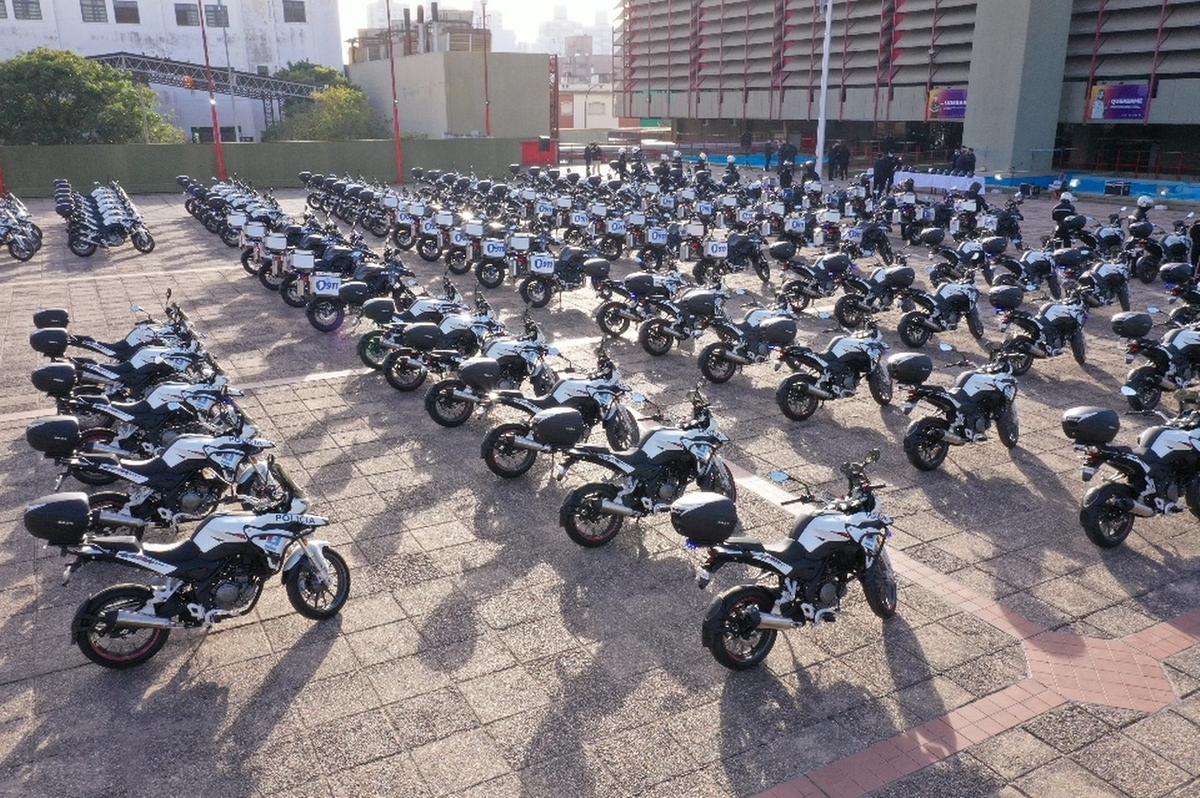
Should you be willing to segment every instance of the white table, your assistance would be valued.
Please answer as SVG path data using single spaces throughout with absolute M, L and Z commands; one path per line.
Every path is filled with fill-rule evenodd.
M 899 185 L 907 179 L 912 179 L 915 187 L 920 190 L 951 191 L 967 191 L 972 183 L 978 182 L 982 184 L 984 180 L 979 177 L 957 176 L 942 174 L 931 174 L 924 172 L 911 172 L 902 170 L 895 173 L 893 180 L 895 185 Z

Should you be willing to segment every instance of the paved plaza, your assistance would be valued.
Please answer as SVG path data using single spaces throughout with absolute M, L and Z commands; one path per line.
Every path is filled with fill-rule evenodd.
M 744 532 L 773 540 L 786 535 L 795 508 L 766 475 L 778 468 L 829 491 L 843 490 L 838 464 L 878 447 L 881 508 L 897 519 L 891 545 L 901 583 L 899 614 L 881 623 L 852 588 L 837 623 L 784 634 L 762 668 L 736 675 L 718 666 L 700 643 L 700 622 L 712 596 L 747 577 L 730 567 L 703 593 L 692 579 L 696 560 L 663 517 L 627 524 L 613 545 L 590 551 L 571 543 L 557 523 L 563 493 L 543 461 L 518 481 L 499 480 L 477 455 L 495 414 L 448 430 L 432 423 L 418 393 L 400 394 L 358 362 L 353 328 L 325 336 L 241 269 L 236 254 L 185 213 L 178 195 L 137 198 L 158 243 L 154 254 L 139 257 L 131 247 L 81 260 L 67 252 L 62 224 L 46 201 L 28 203 L 47 234 L 44 249 L 29 263 L 0 266 L 0 671 L 0 795 L 27 796 L 661 796 L 1044 796 L 1200 796 L 1200 531 L 1192 514 L 1141 520 L 1123 547 L 1103 552 L 1086 539 L 1076 519 L 1085 484 L 1059 418 L 1066 407 L 1093 403 L 1123 410 L 1124 348 L 1107 327 L 1115 308 L 1099 309 L 1088 323 L 1088 366 L 1066 357 L 1040 362 L 1020 382 L 1021 443 L 1010 453 L 997 442 L 953 449 L 941 471 L 919 474 L 899 446 L 910 418 L 863 395 L 826 404 L 803 425 L 785 420 L 773 399 L 781 374 L 753 366 L 725 385 L 704 387 L 731 442 L 723 452 L 735 467 Z M 139 580 L 135 572 L 92 564 L 61 587 L 63 561 L 24 532 L 20 519 L 25 502 L 52 491 L 56 469 L 30 451 L 22 435 L 29 420 L 55 410 L 28 382 L 39 358 L 26 343 L 35 308 L 67 305 L 75 329 L 104 339 L 126 334 L 134 301 L 154 310 L 168 287 L 207 336 L 206 344 L 246 394 L 243 404 L 318 512 L 334 520 L 324 531 L 353 568 L 352 594 L 339 619 L 315 624 L 294 613 L 276 582 L 249 616 L 206 633 L 177 631 L 155 660 L 128 672 L 109 672 L 87 662 L 67 637 L 71 616 L 84 597 L 110 584 Z M 678 415 L 699 375 L 692 346 L 658 359 L 645 355 L 630 332 L 610 349 L 629 383 Z M 534 314 L 577 365 L 589 366 L 598 337 L 593 293 L 584 289 Z M 966 330 L 940 337 L 961 351 L 925 347 L 938 364 L 985 356 Z M 1025 203 L 1027 241 L 1048 232 L 1049 201 Z M 801 322 L 799 342 L 825 345 L 834 324 L 815 315 Z M 510 323 L 524 307 L 509 284 L 487 295 Z M 1162 285 L 1132 286 L 1134 308 L 1167 307 Z M 1154 418 L 1123 414 L 1121 440 L 1130 444 Z M 434 289 L 442 269 L 406 253 L 405 260 Z M 880 317 L 893 351 L 902 351 L 891 312 Z M 1084 201 L 1080 211 L 1103 217 L 1115 207 Z M 760 292 L 758 279 L 738 275 L 729 284 Z M 284 207 L 299 213 L 304 197 L 284 191 Z M 920 281 L 928 255 L 910 250 Z M 990 312 L 984 314 L 989 338 L 1002 336 Z M 931 378 L 944 384 L 958 372 L 951 367 Z M 1182 213 L 1154 213 L 1163 226 Z

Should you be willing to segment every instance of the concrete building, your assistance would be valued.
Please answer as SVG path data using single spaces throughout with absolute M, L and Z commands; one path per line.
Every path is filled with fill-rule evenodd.
M 417 5 L 415 11 L 407 6 L 393 8 L 392 28 L 395 32 L 395 56 L 399 57 L 422 53 L 464 51 L 480 51 L 490 47 L 490 31 L 476 25 L 474 12 L 466 10 L 442 9 L 433 1 L 427 14 L 424 6 Z M 358 30 L 355 38 L 350 40 L 349 63 L 388 59 L 386 15 L 378 26 Z M 368 9 L 372 19 L 378 16 L 379 6 L 373 6 Z
M 483 136 L 485 129 L 485 101 L 483 52 L 454 51 L 416 54 L 397 58 L 395 71 L 401 124 L 405 136 L 440 138 L 459 136 Z M 549 134 L 551 125 L 550 61 L 546 54 L 490 53 L 488 63 L 491 104 L 492 135 L 497 138 L 530 139 Z M 367 93 L 373 107 L 387 118 L 391 118 L 392 99 L 389 63 L 386 59 L 352 64 L 348 67 L 348 78 Z
M 161 0 L 0 0 L 0 60 L 40 46 L 68 50 L 87 56 L 123 51 L 198 63 L 204 63 L 198 3 Z M 270 75 L 290 62 L 306 60 L 341 70 L 342 48 L 336 0 L 203 0 L 212 66 Z M 163 113 L 187 135 L 212 136 L 211 115 L 207 95 L 201 86 L 191 89 L 153 86 Z M 265 126 L 262 102 L 223 95 L 217 97 L 223 135 L 245 139 L 259 139 Z
M 1038 174 L 1066 167 L 1155 173 L 1200 172 L 1200 157 L 1194 143 L 1200 128 L 1200 0 L 849 0 L 834 0 L 829 101 L 830 137 L 872 142 L 888 138 L 930 151 L 963 143 L 974 148 L 981 169 Z M 821 0 L 621 0 L 615 34 L 615 52 L 622 67 L 616 78 L 622 116 L 671 120 L 678 137 L 738 139 L 747 128 L 757 137 L 782 134 L 811 144 L 817 115 L 824 23 Z
M 562 82 L 559 91 L 559 127 L 564 130 L 574 129 L 606 130 L 621 126 L 617 110 L 613 84 L 609 82 L 580 83 Z

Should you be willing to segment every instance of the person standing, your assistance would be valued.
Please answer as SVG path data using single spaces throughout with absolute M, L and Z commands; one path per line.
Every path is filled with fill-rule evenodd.
M 976 157 L 973 148 L 966 148 L 963 160 L 963 171 L 969 176 L 973 176 L 976 169 Z
M 890 163 L 886 154 L 882 152 L 879 152 L 873 166 L 873 190 L 876 195 L 881 195 L 887 182 L 890 178 L 888 171 Z
M 849 151 L 843 141 L 839 140 L 835 142 L 830 151 L 830 161 L 832 168 L 832 177 L 835 179 L 846 179 L 848 173 L 849 155 Z
M 771 167 L 771 161 L 776 149 L 775 145 L 776 143 L 773 138 L 768 138 L 764 145 L 765 162 L 764 167 L 764 171 L 770 171 Z
M 593 153 L 592 144 L 590 143 L 585 146 L 583 153 L 585 165 L 585 175 L 591 175 L 592 171 Z
M 791 162 L 794 164 L 798 151 L 796 147 L 790 140 L 784 139 L 778 150 L 778 158 L 780 163 L 787 162 Z
M 625 180 L 628 178 L 628 164 L 626 148 L 624 147 L 619 147 L 616 165 L 617 171 L 620 179 Z
M 752 134 L 748 128 L 743 133 L 740 141 L 743 153 L 744 154 L 750 154 L 753 142 Z

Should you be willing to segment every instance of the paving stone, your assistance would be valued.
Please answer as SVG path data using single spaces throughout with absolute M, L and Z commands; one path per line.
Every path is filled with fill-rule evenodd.
M 973 757 L 989 767 L 1004 779 L 1010 782 L 1022 775 L 1046 764 L 1060 756 L 1058 751 L 1022 729 L 1015 728 L 971 747 L 970 752 Z
M 1094 774 L 1069 758 L 1064 757 L 1042 767 L 1016 781 L 1015 786 L 1028 796 L 1040 798 L 1076 798 L 1081 795 L 1098 798 L 1127 798 L 1125 793 L 1102 780 Z
M 442 795 L 462 790 L 501 775 L 509 771 L 501 755 L 484 732 L 477 729 L 458 733 L 413 750 L 412 756 L 423 779 L 434 795 Z
M 1041 716 L 1025 724 L 1024 728 L 1045 742 L 1065 753 L 1073 752 L 1101 738 L 1110 731 L 1110 727 L 1104 721 L 1085 710 L 1082 706 L 1075 704 L 1067 704 Z
M 1193 776 L 1200 776 L 1200 727 L 1175 712 L 1163 711 L 1138 722 L 1125 729 L 1124 734 Z
M 1164 795 L 1190 780 L 1188 773 L 1159 756 L 1148 748 L 1138 744 L 1125 735 L 1112 735 L 1098 741 L 1077 752 L 1072 757 L 1108 783 L 1115 786 L 1132 795 L 1145 796 L 1157 796 Z

